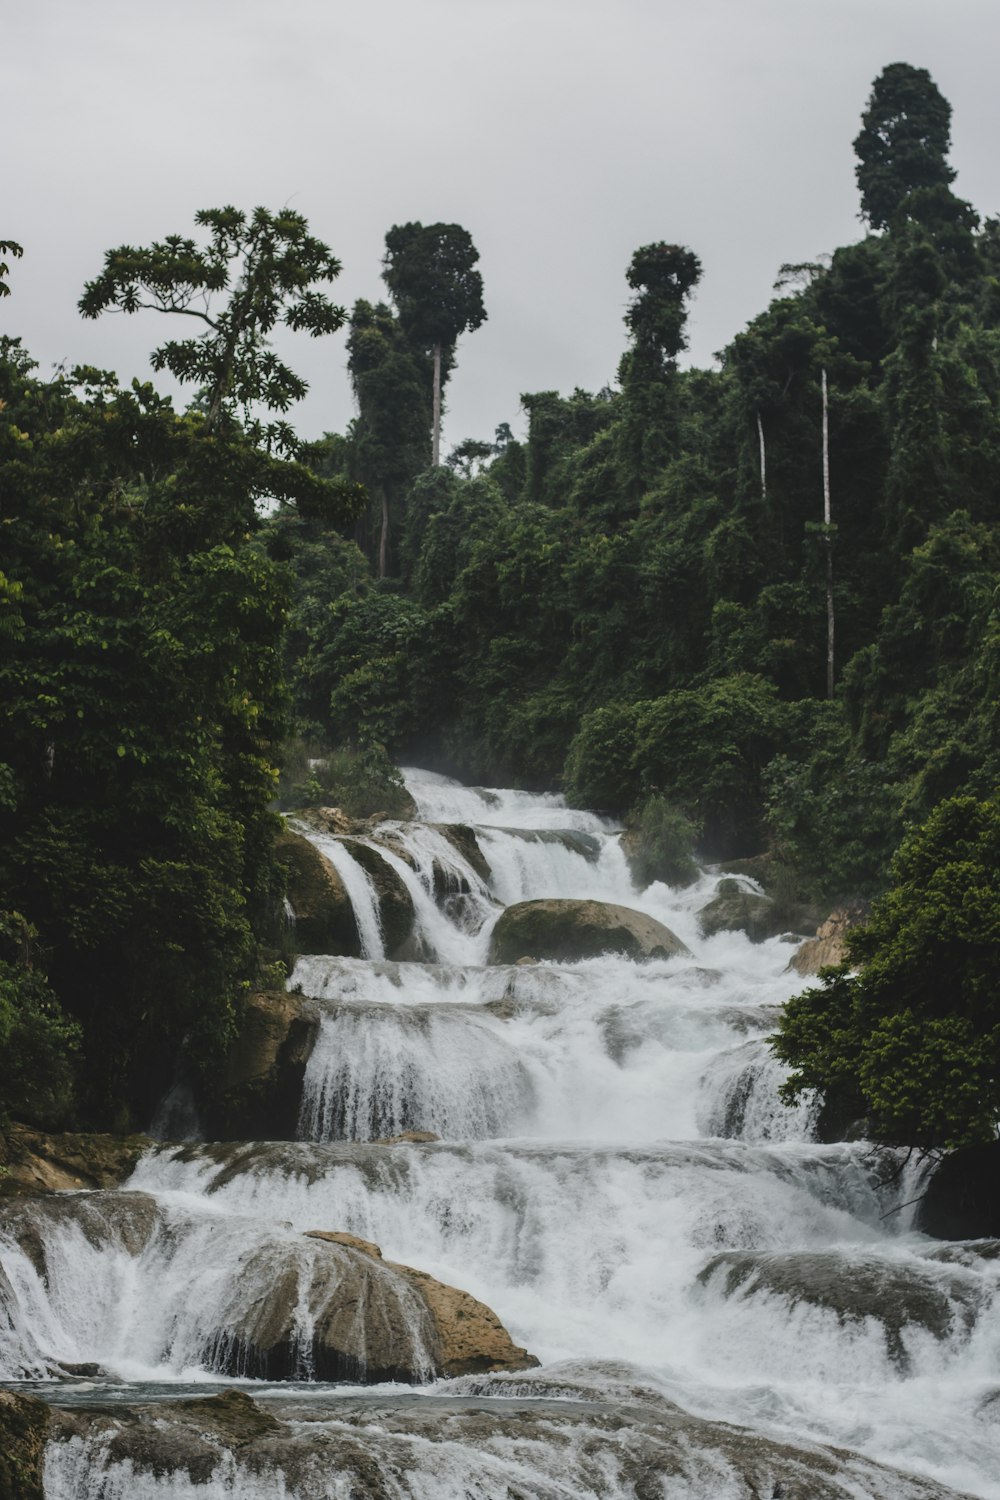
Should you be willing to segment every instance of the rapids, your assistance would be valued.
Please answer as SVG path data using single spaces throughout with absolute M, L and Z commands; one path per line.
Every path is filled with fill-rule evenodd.
M 616 827 L 550 796 L 465 787 L 425 772 L 405 773 L 420 821 L 387 824 L 372 835 L 412 894 L 423 963 L 387 961 L 370 878 L 345 843 L 301 826 L 341 872 L 357 913 L 365 958 L 301 957 L 289 981 L 320 1017 L 304 1080 L 297 1141 L 163 1144 L 146 1154 L 123 1192 L 61 1196 L 24 1205 L 0 1227 L 0 1295 L 7 1277 L 15 1313 L 0 1322 L 0 1377 L 44 1390 L 62 1413 L 47 1453 L 46 1494 L 52 1500 L 376 1497 L 464 1500 L 464 1496 L 698 1500 L 747 1496 L 929 1497 L 959 1492 L 1000 1500 L 1000 1258 L 993 1244 L 943 1245 L 912 1230 L 920 1168 L 862 1144 L 817 1145 L 811 1102 L 789 1110 L 776 1097 L 782 1074 L 765 1043 L 780 1004 L 803 984 L 786 966 L 793 947 L 781 938 L 754 945 L 739 932 L 702 938 L 697 918 L 722 872 L 707 872 L 688 890 L 634 889 Z M 303 1291 L 297 1317 L 308 1334 L 312 1256 L 301 1232 L 342 1230 L 380 1244 L 386 1260 L 416 1267 L 481 1299 L 543 1364 L 539 1372 L 439 1382 L 418 1398 L 394 1388 L 258 1387 L 270 1422 L 267 1457 L 246 1462 L 221 1439 L 198 1437 L 200 1456 L 149 1472 L 108 1415 L 111 1395 L 147 1402 L 144 1425 L 174 1432 L 177 1455 L 196 1440 L 177 1393 L 212 1389 L 210 1332 L 259 1302 L 263 1278 L 294 1261 Z M 636 908 L 668 925 L 692 955 L 638 965 L 612 955 L 571 965 L 486 966 L 490 932 L 505 904 L 538 897 L 594 898 Z M 485 881 L 434 824 L 471 826 L 492 873 Z M 54 1387 L 45 1378 L 53 1365 L 100 1364 L 112 1383 Z M 372 1144 L 405 1131 L 434 1132 L 436 1143 Z

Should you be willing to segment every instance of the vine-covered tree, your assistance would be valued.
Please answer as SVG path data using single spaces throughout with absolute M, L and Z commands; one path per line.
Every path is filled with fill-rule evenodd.
M 392 228 L 386 235 L 386 252 L 383 263 L 383 278 L 395 302 L 404 331 L 413 344 L 431 352 L 433 360 L 432 415 L 432 463 L 436 468 L 440 460 L 441 391 L 454 356 L 455 344 L 463 332 L 476 330 L 486 319 L 482 275 L 475 267 L 480 257 L 467 230 L 457 224 L 439 223 L 427 226 L 414 222 Z
M 309 234 L 306 218 L 286 208 L 275 215 L 260 206 L 250 214 L 228 207 L 198 211 L 194 222 L 209 231 L 207 245 L 175 234 L 142 250 L 125 245 L 107 252 L 103 272 L 86 286 L 78 307 L 85 318 L 95 318 L 111 307 L 130 314 L 143 309 L 192 318 L 202 323 L 206 331 L 191 339 L 167 341 L 150 358 L 155 371 L 166 369 L 180 382 L 199 385 L 209 428 L 215 428 L 224 413 L 240 411 L 249 436 L 283 452 L 294 453 L 298 442 L 287 422 L 258 423 L 252 413 L 259 405 L 282 413 L 307 393 L 308 384 L 275 354 L 267 339 L 278 323 L 315 337 L 337 331 L 347 319 L 344 309 L 333 304 L 319 287 L 336 279 L 342 265 L 325 244 Z M 228 295 L 219 307 L 214 299 Z

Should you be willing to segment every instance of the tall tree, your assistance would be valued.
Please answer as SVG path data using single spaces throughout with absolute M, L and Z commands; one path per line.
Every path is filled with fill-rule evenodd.
M 386 577 L 394 560 L 391 548 L 392 513 L 399 510 L 403 491 L 427 464 L 429 427 L 428 357 L 413 347 L 389 306 L 360 300 L 354 306 L 348 342 L 349 369 L 359 414 L 352 431 L 352 465 L 355 473 L 372 493 L 377 506 L 377 576 Z
M 677 435 L 676 386 L 677 358 L 686 346 L 687 300 L 700 278 L 702 266 L 697 256 L 685 247 L 659 242 L 636 250 L 626 273 L 627 283 L 636 293 L 624 317 L 632 338 L 632 347 L 622 360 L 620 374 L 624 397 L 624 427 L 625 457 L 632 489 L 641 492 L 675 452 Z
M 207 246 L 175 234 L 142 250 L 125 245 L 107 252 L 103 272 L 86 286 L 78 307 L 85 317 L 95 318 L 110 307 L 132 314 L 142 308 L 194 318 L 206 327 L 198 337 L 164 343 L 150 356 L 154 370 L 166 369 L 181 382 L 196 382 L 202 389 L 208 425 L 214 429 L 225 412 L 240 409 L 250 438 L 285 452 L 294 452 L 298 444 L 288 423 L 259 424 L 251 414 L 257 405 L 282 413 L 308 392 L 307 383 L 273 353 L 267 338 L 279 322 L 315 337 L 337 331 L 347 319 L 344 309 L 333 304 L 317 286 L 334 281 L 342 266 L 325 244 L 309 234 L 306 218 L 287 209 L 274 215 L 260 206 L 248 215 L 231 206 L 198 211 L 194 222 L 209 232 Z M 212 299 L 228 292 L 228 298 L 217 308 Z
M 948 188 L 956 174 L 946 161 L 950 143 L 951 106 L 936 87 L 928 71 L 902 62 L 887 66 L 875 81 L 854 147 L 858 160 L 856 176 L 862 199 L 862 216 L 874 230 L 888 229 L 904 210 L 908 197 L 919 190 Z
M 383 278 L 395 302 L 405 334 L 416 346 L 430 350 L 433 359 L 432 414 L 432 464 L 436 467 L 440 461 L 441 390 L 453 361 L 455 345 L 462 332 L 475 330 L 486 320 L 482 274 L 474 268 L 480 257 L 467 230 L 456 224 L 439 223 L 427 226 L 414 222 L 391 228 L 386 237 Z

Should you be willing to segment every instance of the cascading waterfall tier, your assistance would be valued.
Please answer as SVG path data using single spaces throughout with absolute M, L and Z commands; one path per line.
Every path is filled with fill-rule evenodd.
M 817 1145 L 812 1101 L 787 1110 L 776 1095 L 783 1074 L 766 1044 L 781 1003 L 802 986 L 780 937 L 754 945 L 739 931 L 703 938 L 697 914 L 713 897 L 719 871 L 683 891 L 634 888 L 616 827 L 550 796 L 475 787 L 416 771 L 405 773 L 420 819 L 336 835 L 299 825 L 336 867 L 352 900 L 364 958 L 303 956 L 288 983 L 315 1025 L 295 1141 L 163 1144 L 143 1157 L 124 1191 L 59 1196 L 6 1208 L 0 1216 L 0 1374 L 57 1401 L 44 1479 L 49 1500 L 268 1500 L 370 1495 L 378 1500 L 585 1500 L 709 1500 L 781 1496 L 788 1500 L 936 1500 L 960 1492 L 1000 1500 L 1000 1245 L 932 1242 L 911 1228 L 922 1166 L 863 1143 Z M 425 1306 L 372 1265 L 363 1297 L 378 1300 L 400 1359 L 380 1364 L 359 1333 L 360 1364 L 317 1367 L 318 1333 L 333 1318 L 328 1293 L 362 1253 L 327 1244 L 330 1231 L 380 1245 L 385 1261 L 414 1267 L 487 1303 L 544 1367 L 519 1376 L 486 1373 L 438 1383 L 422 1396 L 302 1383 L 313 1377 L 358 1378 L 369 1351 L 369 1377 L 431 1378 L 435 1356 Z M 490 933 L 505 905 L 542 898 L 602 901 L 637 909 L 672 929 L 691 952 L 638 965 L 613 954 L 572 964 L 487 965 Z M 435 961 L 388 961 L 376 892 L 357 845 L 376 851 L 409 893 L 415 920 L 413 950 Z M 125 1385 L 51 1386 L 51 1371 L 90 1362 Z M 209 1399 L 221 1371 L 259 1377 L 247 1390 Z M 283 1323 L 266 1330 L 262 1313 L 280 1283 Z

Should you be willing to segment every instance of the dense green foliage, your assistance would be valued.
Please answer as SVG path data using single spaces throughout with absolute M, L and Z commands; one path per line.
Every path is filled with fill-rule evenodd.
M 855 146 L 866 236 L 811 264 L 782 266 L 774 300 L 705 370 L 681 368 L 687 307 L 702 270 L 694 251 L 665 240 L 638 248 L 627 267 L 626 343 L 614 388 L 524 394 L 527 438 L 466 439 L 438 464 L 439 401 L 462 334 L 485 320 L 477 250 L 461 225 L 408 223 L 388 231 L 383 275 L 392 303 L 356 303 L 346 343 L 357 416 L 346 432 L 303 446 L 285 421 L 261 422 L 257 403 L 281 414 L 304 387 L 266 342 L 278 322 L 319 335 L 344 317 L 318 289 L 339 267 L 297 214 L 213 210 L 197 216 L 208 245 L 181 238 L 111 252 L 80 306 L 204 315 L 202 337 L 162 345 L 153 364 L 201 388 L 184 416 L 146 385 L 125 391 L 96 370 L 40 383 L 16 343 L 0 349 L 0 642 L 0 913 L 31 939 L 31 955 L 2 953 L 0 1038 L 14 1039 L 0 1088 L 23 1098 L 29 1045 L 52 1059 L 38 1120 L 66 1111 L 78 1046 L 85 1081 L 81 1106 L 96 1118 L 140 1114 L 183 1048 L 203 1062 L 226 1042 L 279 891 L 270 852 L 279 745 L 293 735 L 283 802 L 338 799 L 359 816 L 405 807 L 391 761 L 407 758 L 481 782 L 563 787 L 571 800 L 626 817 L 640 875 L 683 883 L 692 851 L 720 861 L 762 853 L 795 894 L 879 894 L 906 832 L 891 894 L 854 952 L 862 974 L 840 973 L 794 1008 L 782 1043 L 800 1078 L 869 1110 L 886 1136 L 939 1145 L 983 1138 L 995 1124 L 995 1024 L 983 1008 L 984 961 L 971 917 L 986 923 L 1000 768 L 1000 230 L 952 192 L 948 106 L 925 71 L 894 63 L 876 80 Z M 910 943 L 951 988 L 921 989 L 903 951 Z M 835 693 L 827 697 L 828 569 L 836 626 Z M 824 432 L 828 425 L 831 517 L 824 519 Z M 966 819 L 968 854 L 947 856 Z
M 1000 813 L 999 802 L 954 797 L 939 804 L 922 828 L 906 837 L 894 862 L 892 887 L 875 906 L 869 925 L 848 935 L 850 961 L 824 973 L 822 985 L 789 1001 L 773 1048 L 795 1070 L 784 1090 L 789 1100 L 814 1087 L 843 1112 L 845 1105 L 869 1116 L 877 1138 L 928 1149 L 949 1148 L 994 1140 L 1000 1129 Z
M 254 541 L 261 497 L 344 523 L 351 514 L 343 485 L 319 477 L 304 463 L 269 453 L 260 425 L 240 426 L 232 403 L 262 398 L 282 409 L 289 384 L 261 358 L 263 333 L 294 275 L 286 259 L 267 295 L 259 285 L 253 314 L 236 315 L 240 289 L 191 358 L 215 367 L 220 409 L 179 414 L 148 385 L 121 390 L 112 376 L 86 369 L 42 383 L 16 340 L 0 345 L 0 556 L 0 901 L 4 941 L 0 961 L 0 1105 L 42 1125 L 66 1119 L 73 1107 L 72 1075 L 79 1051 L 81 1085 L 74 1106 L 93 1123 L 145 1122 L 183 1053 L 207 1067 L 231 1037 L 240 999 L 254 977 L 281 894 L 272 852 L 278 751 L 288 725 L 281 653 L 291 573 Z M 128 276 L 146 280 L 169 301 L 178 267 L 152 268 L 154 252 L 136 252 Z M 292 235 L 287 257 L 305 250 L 297 228 L 257 211 L 254 231 Z M 120 253 L 114 252 L 105 276 L 119 280 L 93 301 L 131 300 Z M 189 269 L 189 285 L 224 285 L 225 265 L 200 282 Z M 315 311 L 306 268 L 297 282 L 302 303 Z M 240 214 L 226 230 L 234 247 L 247 228 Z M 187 242 L 168 241 L 169 261 Z
M 627 336 L 617 389 L 526 394 L 527 440 L 459 444 L 448 472 L 432 468 L 395 488 L 388 577 L 334 603 L 335 632 L 308 652 L 312 722 L 331 739 L 377 744 L 477 780 L 564 786 L 571 799 L 620 814 L 657 796 L 698 829 L 701 853 L 724 859 L 770 847 L 803 884 L 830 895 L 880 890 L 902 833 L 950 795 L 987 795 L 997 783 L 1000 399 L 1000 228 L 953 195 L 947 155 L 950 110 L 925 71 L 894 63 L 876 81 L 856 145 L 864 214 L 877 231 L 812 265 L 783 267 L 776 300 L 722 351 L 718 370 L 681 369 L 687 303 L 701 272 L 695 254 L 666 242 L 639 248 L 628 266 Z M 836 644 L 834 701 L 826 700 L 826 567 L 832 553 Z M 828 382 L 832 525 L 824 524 L 822 381 Z
M 131 314 L 142 309 L 193 317 L 206 326 L 199 337 L 169 341 L 153 352 L 153 369 L 167 370 L 181 382 L 194 382 L 202 389 L 207 421 L 211 428 L 227 410 L 241 412 L 249 436 L 290 453 L 298 446 L 292 429 L 281 421 L 262 427 L 253 414 L 257 404 L 282 413 L 307 393 L 307 384 L 273 352 L 266 339 L 278 323 L 316 337 L 341 328 L 346 314 L 313 285 L 333 282 L 342 268 L 325 244 L 308 234 L 307 221 L 288 208 L 275 215 L 258 206 L 249 216 L 231 206 L 197 212 L 196 224 L 210 232 L 207 247 L 176 234 L 143 250 L 124 245 L 107 252 L 103 272 L 86 286 L 78 307 L 85 317 L 95 318 L 111 307 Z M 220 310 L 215 310 L 210 298 L 224 292 L 230 295 Z

